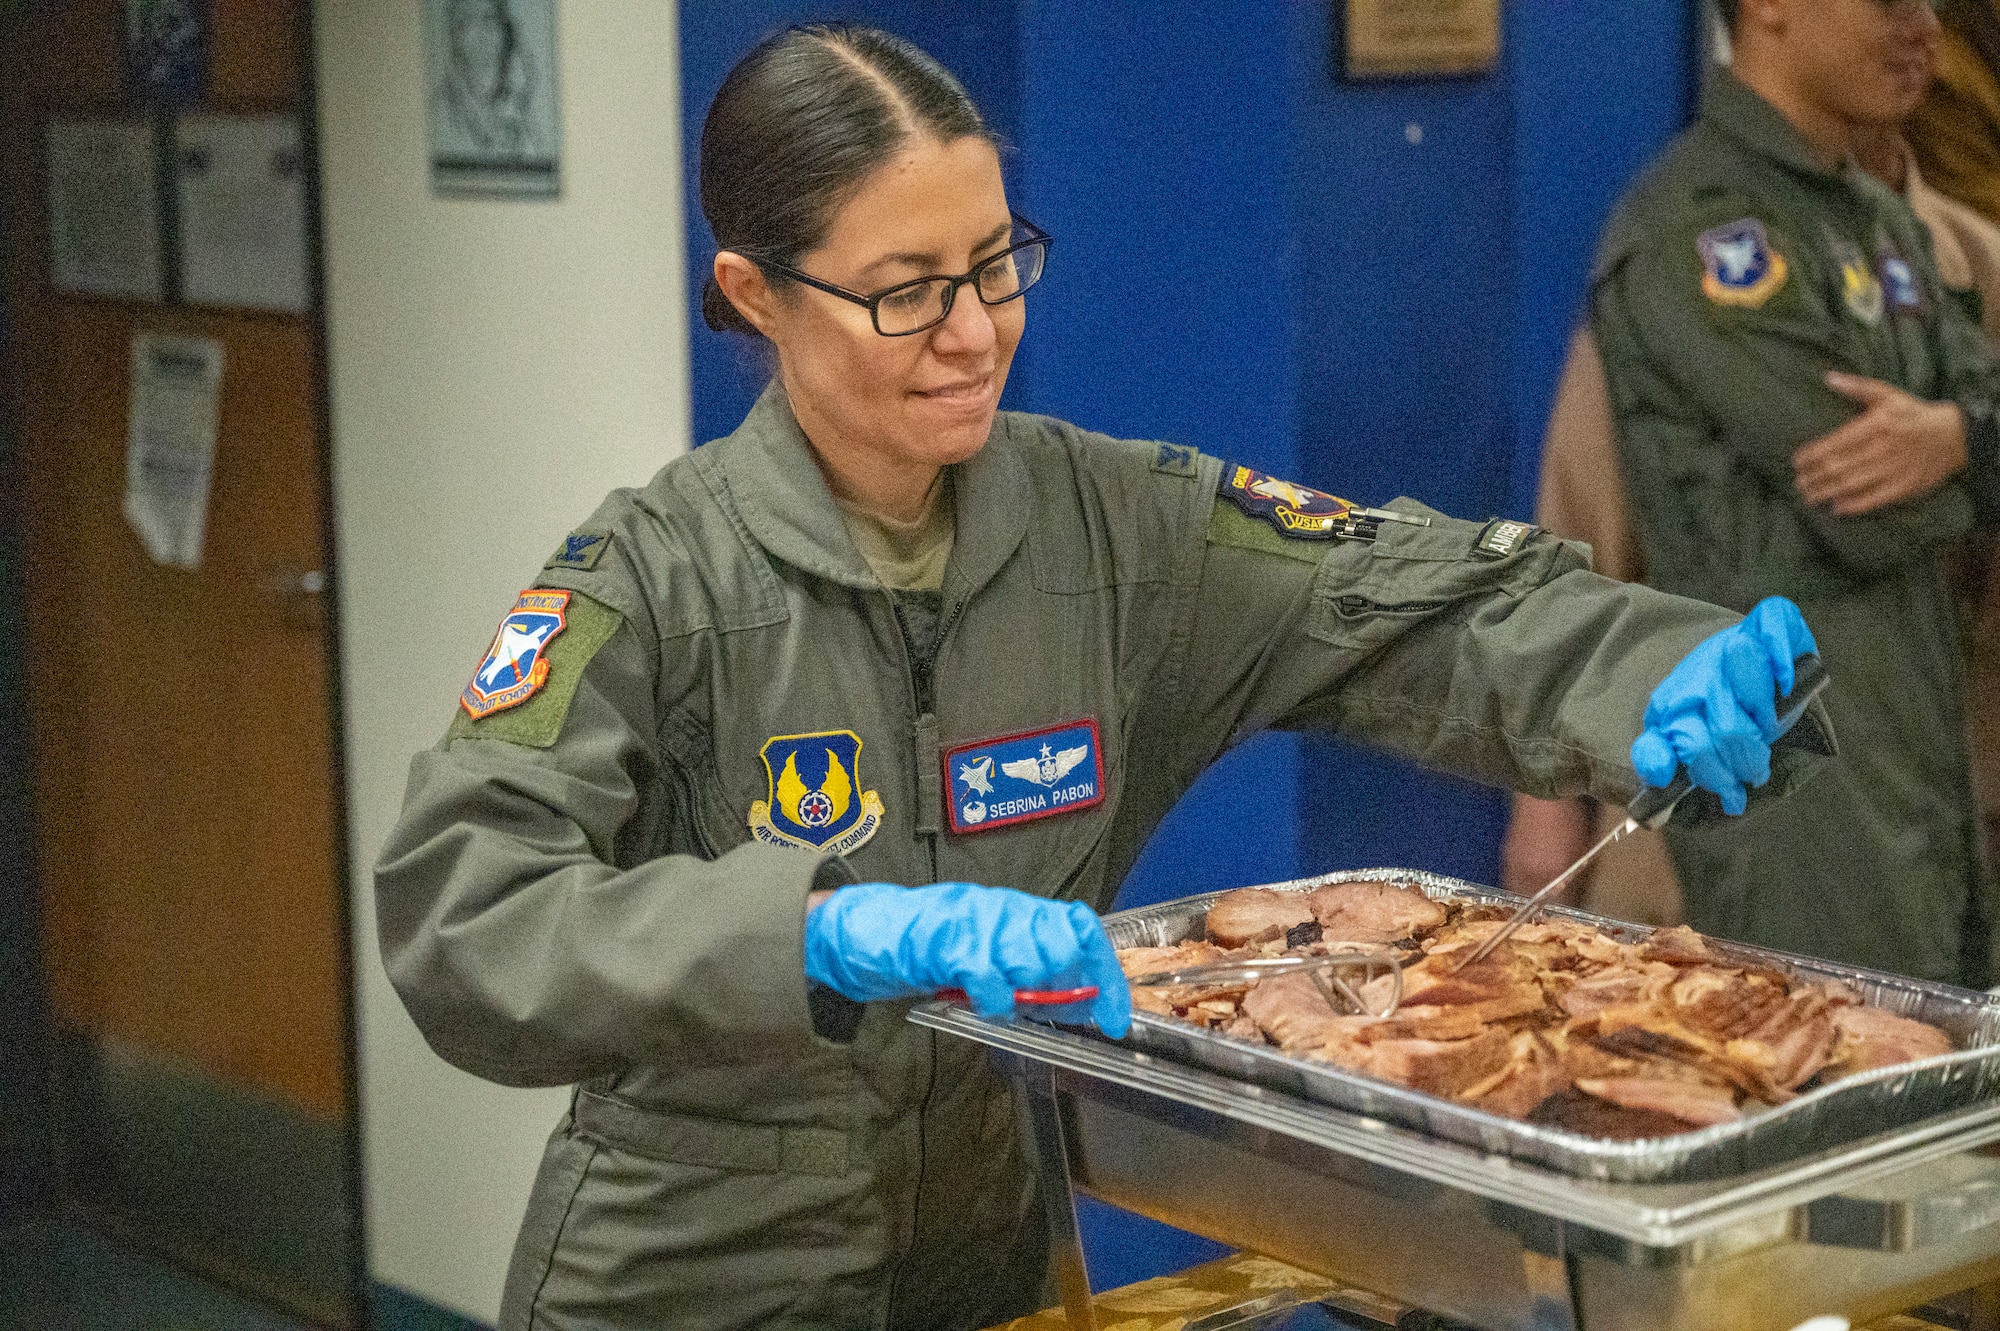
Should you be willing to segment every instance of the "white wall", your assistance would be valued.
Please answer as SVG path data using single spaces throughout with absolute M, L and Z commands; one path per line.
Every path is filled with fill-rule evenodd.
M 398 811 L 409 755 L 436 740 L 494 627 L 561 537 L 613 486 L 641 482 L 686 446 L 688 389 L 680 183 L 676 7 L 673 0 L 574 0 L 559 7 L 564 191 L 558 202 L 435 199 L 426 176 L 419 7 L 413 0 L 333 0 L 315 6 L 323 144 L 335 488 L 357 940 L 367 1224 L 374 1277 L 490 1322 L 541 1145 L 565 1104 L 564 1091 L 506 1091 L 454 1070 L 429 1052 L 387 982 L 375 943 L 369 870 Z

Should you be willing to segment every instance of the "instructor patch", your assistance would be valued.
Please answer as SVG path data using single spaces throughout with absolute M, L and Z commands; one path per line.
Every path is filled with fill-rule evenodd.
M 1285 536 L 1313 540 L 1332 540 L 1344 534 L 1343 527 L 1355 506 L 1343 499 L 1324 492 L 1286 482 L 1244 466 L 1225 463 L 1217 491 L 1248 516 L 1263 519 Z
M 531 589 L 521 592 L 512 611 L 504 618 L 488 651 L 461 696 L 461 706 L 475 720 L 525 702 L 543 687 L 550 673 L 545 649 L 565 627 L 565 612 L 572 593 L 563 590 Z
M 1758 309 L 1783 287 L 1789 274 L 1786 259 L 1770 243 L 1763 223 L 1755 218 L 1745 218 L 1700 233 L 1695 243 L 1705 268 L 1701 289 L 1712 303 Z
M 967 742 L 949 749 L 943 757 L 951 830 L 958 834 L 986 831 L 1092 807 L 1104 799 L 1102 756 L 1095 721 L 1089 718 L 1013 735 Z
M 465 692 L 446 739 L 470 738 L 498 740 L 547 749 L 558 740 L 586 667 L 624 621 L 621 613 L 583 594 L 557 589 L 537 588 L 523 593 L 505 620 Z M 519 693 L 513 701 L 489 706 L 493 693 Z M 549 621 L 538 616 L 551 616 L 561 621 L 551 632 L 541 633 Z

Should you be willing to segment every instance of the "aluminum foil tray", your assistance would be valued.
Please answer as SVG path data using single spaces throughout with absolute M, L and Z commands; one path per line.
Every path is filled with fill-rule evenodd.
M 1219 1034 L 1173 1018 L 1138 1012 L 1123 1044 L 1274 1090 L 1578 1177 L 1625 1182 L 1683 1182 L 1724 1177 L 1769 1167 L 2000 1096 L 2000 996 L 1710 939 L 1716 954 L 1848 985 L 1868 1004 L 1936 1025 L 1949 1034 L 1955 1047 L 1950 1054 L 1848 1077 L 1732 1123 L 1649 1140 L 1615 1141 L 1512 1120 L 1333 1066 Z M 1114 947 L 1165 946 L 1203 936 L 1207 909 L 1222 893 L 1211 893 L 1110 915 L 1103 920 Z M 1301 891 L 1345 881 L 1386 881 L 1418 887 L 1433 899 L 1517 906 L 1513 894 L 1421 871 L 1375 867 L 1265 886 L 1274 891 Z M 1597 926 L 1620 941 L 1639 942 L 1653 930 L 1562 907 L 1549 907 L 1547 914 Z

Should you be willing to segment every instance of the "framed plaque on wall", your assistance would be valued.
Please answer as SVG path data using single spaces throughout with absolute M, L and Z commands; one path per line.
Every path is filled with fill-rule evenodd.
M 1498 66 L 1501 50 L 1501 0 L 1339 0 L 1335 27 L 1336 67 L 1343 78 L 1351 80 L 1405 79 L 1472 76 L 1490 72 Z

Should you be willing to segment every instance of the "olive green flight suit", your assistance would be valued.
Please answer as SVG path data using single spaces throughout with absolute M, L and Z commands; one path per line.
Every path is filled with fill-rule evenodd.
M 1986 934 L 1965 919 L 1989 920 L 1962 724 L 1961 658 L 1953 609 L 1939 570 L 1939 551 L 1994 515 L 1994 366 L 1982 338 L 1938 279 L 1926 232 L 1902 200 L 1852 165 L 1827 173 L 1780 113 L 1727 71 L 1715 74 L 1700 117 L 1624 200 L 1608 231 L 1595 272 L 1592 313 L 1608 376 L 1627 491 L 1653 586 L 1741 610 L 1772 593 L 1799 604 L 1837 687 L 1828 694 L 1842 753 L 1809 795 L 1747 825 L 1668 830 L 1691 924 L 1722 936 L 1936 980 L 1986 983 Z M 1832 368 L 1882 379 L 1927 400 L 1956 399 L 1966 410 L 1972 466 L 1932 494 L 1866 515 L 1841 518 L 1801 501 L 1790 455 L 1858 412 L 1823 383 Z
M 475 723 L 462 713 L 443 743 L 414 760 L 405 809 L 376 870 L 381 939 L 391 978 L 434 1049 L 463 1069 L 511 1085 L 582 1083 L 547 1149 L 506 1289 L 502 1328 L 975 1327 L 1030 1311 L 1043 1296 L 1048 1243 L 1006 1090 L 978 1048 L 906 1023 L 907 1003 L 850 1005 L 859 1027 L 845 1033 L 808 991 L 801 944 L 807 892 L 848 881 L 985 882 L 1107 907 L 1149 832 L 1203 768 L 1233 743 L 1269 725 L 1346 732 L 1446 770 L 1547 795 L 1586 789 L 1622 801 L 1638 788 L 1626 756 L 1649 692 L 1685 653 L 1735 615 L 1588 573 L 1583 549 L 1538 535 L 1477 553 L 1484 528 L 1397 501 L 1429 526 L 1385 522 L 1374 542 L 1295 539 L 1216 496 L 1223 463 L 1182 446 L 1116 441 L 1041 417 L 1001 413 L 984 451 L 954 469 L 959 519 L 928 662 L 911 659 L 898 609 L 856 552 L 782 392 L 773 387 L 734 434 L 670 464 L 645 489 L 614 492 L 578 537 L 597 557 L 553 559 L 540 583 L 575 591 L 540 694 Z M 1081 719 L 1097 724 L 1106 798 L 1092 807 L 991 830 L 951 833 L 939 755 L 956 744 Z M 862 741 L 852 789 L 880 797 L 877 832 L 842 859 L 762 844 L 746 824 L 774 789 L 759 753 L 770 738 L 852 730 Z M 1796 783 L 1812 759 L 1785 752 L 1772 792 Z

